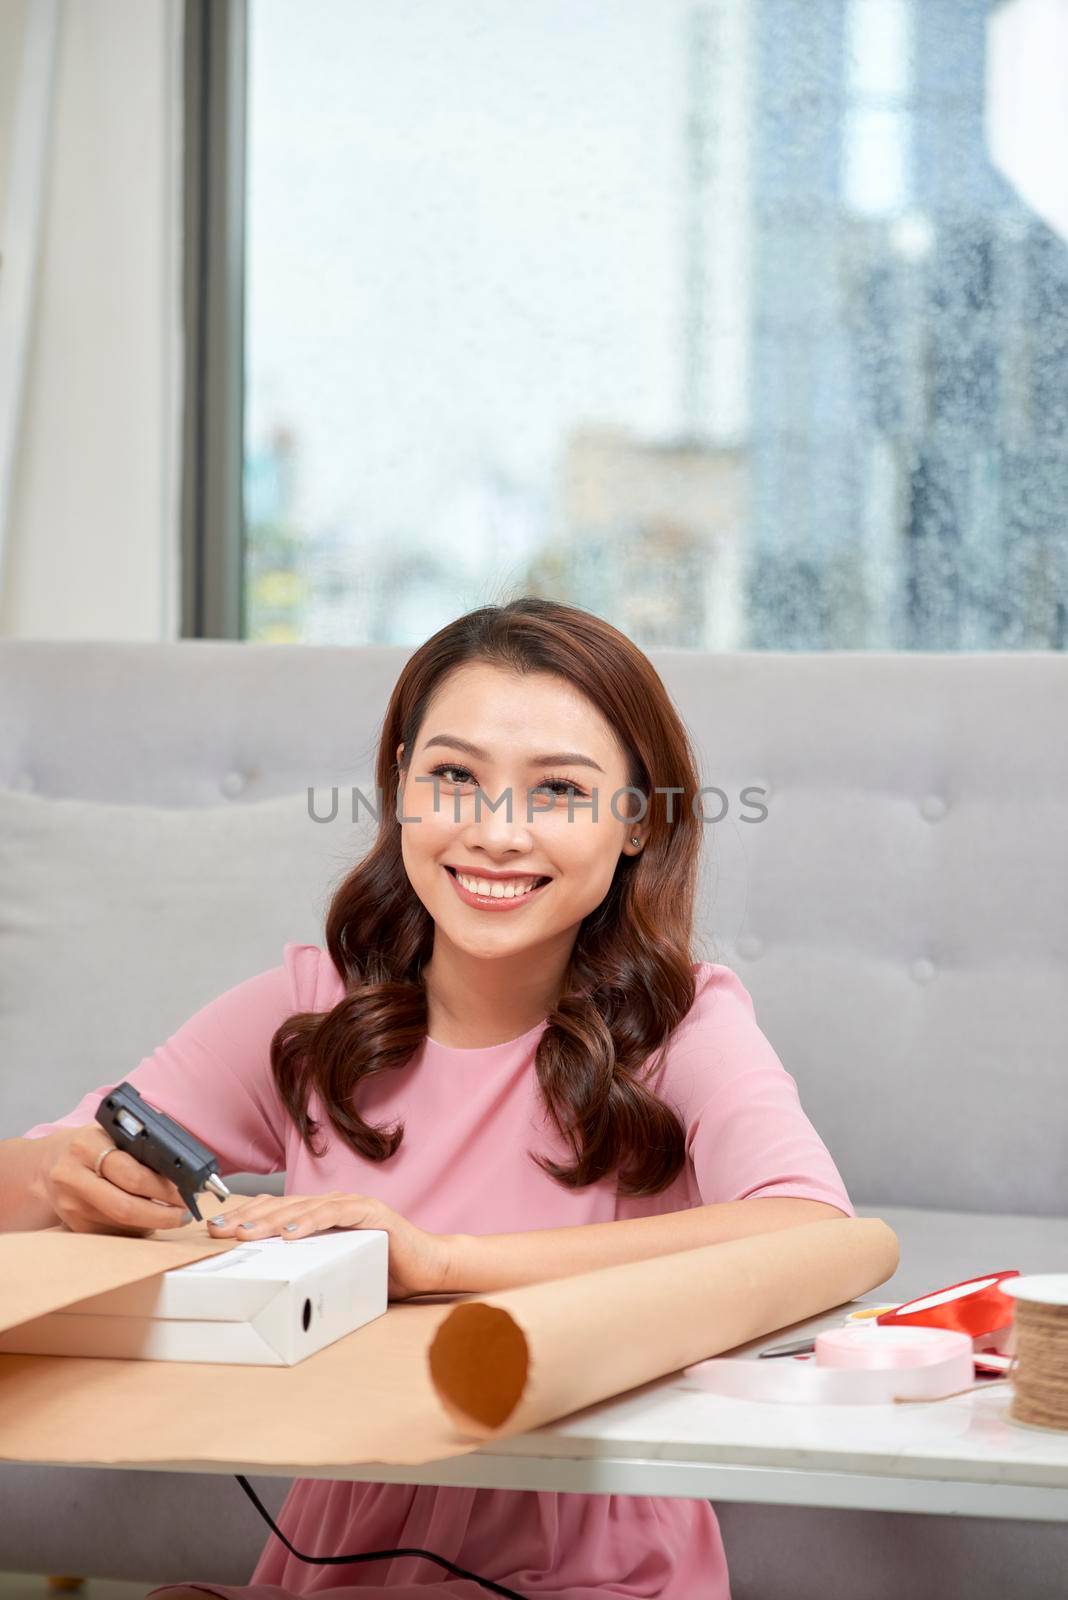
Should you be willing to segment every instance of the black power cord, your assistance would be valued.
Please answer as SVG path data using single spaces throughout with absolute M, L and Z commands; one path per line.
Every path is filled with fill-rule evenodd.
M 298 1552 L 277 1526 L 245 1477 L 237 1473 L 236 1480 L 270 1527 L 273 1533 L 298 1560 L 314 1564 L 341 1564 L 384 1559 L 396 1556 L 419 1556 L 441 1565 L 455 1575 L 469 1579 L 495 1594 L 507 1597 L 511 1600 L 528 1600 L 515 1591 L 464 1569 L 445 1558 L 417 1547 L 344 1555 L 316 1557 Z

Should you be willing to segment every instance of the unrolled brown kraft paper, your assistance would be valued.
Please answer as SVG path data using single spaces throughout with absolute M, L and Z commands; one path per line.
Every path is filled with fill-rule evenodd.
M 897 1237 L 882 1219 L 843 1216 L 483 1296 L 439 1297 L 392 1303 L 383 1316 L 291 1368 L 17 1355 L 0 1355 L 0 1459 L 105 1464 L 167 1463 L 192 1467 L 215 1462 L 242 1469 L 417 1464 L 470 1453 L 486 1439 L 512 1436 L 840 1305 L 887 1281 L 899 1264 Z M 99 1235 L 70 1235 L 62 1248 L 88 1251 L 122 1282 L 145 1276 L 143 1255 L 153 1242 L 184 1247 L 200 1239 L 199 1256 L 219 1250 L 194 1223 L 145 1240 Z M 25 1260 L 27 1235 L 0 1235 L 0 1280 L 18 1303 L 18 1289 L 5 1274 L 10 1261 Z M 56 1306 L 97 1290 L 81 1272 L 76 1293 L 45 1296 Z M 176 1265 L 171 1247 L 158 1270 Z M 42 1302 L 40 1285 L 26 1301 Z
M 0 1332 L 87 1298 L 233 1248 L 231 1240 L 211 1240 L 200 1223 L 139 1238 L 105 1234 L 72 1232 L 61 1226 L 30 1232 L 0 1233 Z

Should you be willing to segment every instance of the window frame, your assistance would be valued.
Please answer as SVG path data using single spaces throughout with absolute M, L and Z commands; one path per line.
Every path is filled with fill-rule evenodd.
M 183 222 L 184 230 L 182 280 L 184 368 L 182 430 L 180 637 L 241 640 L 245 635 L 243 465 L 245 310 L 245 223 L 248 0 L 185 0 L 183 38 Z

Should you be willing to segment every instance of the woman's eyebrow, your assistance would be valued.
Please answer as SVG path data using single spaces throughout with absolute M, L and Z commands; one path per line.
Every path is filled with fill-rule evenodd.
M 603 768 L 589 757 L 575 752 L 556 752 L 530 756 L 528 765 L 535 766 L 558 764 L 584 765 L 603 773 Z M 488 759 L 487 752 L 463 739 L 446 734 L 439 734 L 426 740 L 424 747 L 443 745 L 462 750 L 479 759 Z

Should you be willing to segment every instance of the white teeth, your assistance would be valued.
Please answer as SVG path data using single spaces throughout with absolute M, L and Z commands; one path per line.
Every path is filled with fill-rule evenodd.
M 492 881 L 472 878 L 456 872 L 457 880 L 470 892 L 494 898 L 517 898 L 528 892 L 534 887 L 536 880 L 533 878 L 503 882 L 499 880 Z

